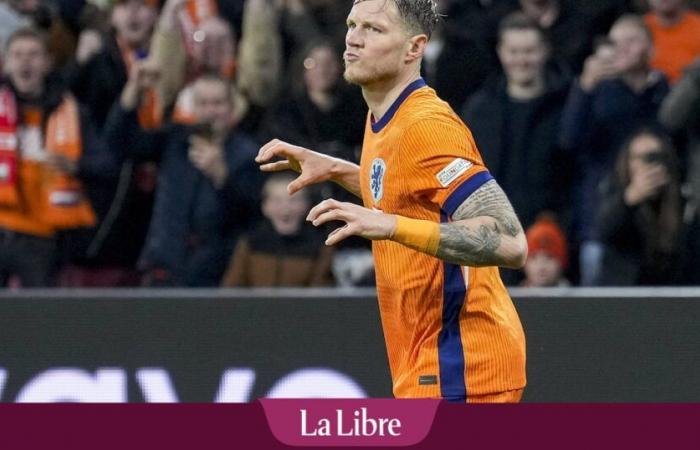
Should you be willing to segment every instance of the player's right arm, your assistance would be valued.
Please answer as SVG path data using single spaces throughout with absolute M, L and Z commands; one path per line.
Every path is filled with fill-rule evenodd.
M 306 186 L 327 181 L 333 181 L 358 197 L 361 197 L 359 177 L 359 166 L 353 163 L 344 160 L 319 153 L 306 148 L 289 144 L 275 139 L 262 146 L 255 160 L 259 164 L 262 171 L 271 172 L 286 170 L 293 170 L 301 174 L 288 185 L 288 191 L 291 195 Z

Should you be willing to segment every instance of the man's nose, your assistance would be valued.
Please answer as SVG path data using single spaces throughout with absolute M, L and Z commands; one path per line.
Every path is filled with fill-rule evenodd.
M 357 27 L 353 29 L 349 29 L 346 36 L 346 46 L 349 47 L 360 47 L 361 45 L 361 41 L 360 37 L 358 34 L 359 27 L 358 29 Z

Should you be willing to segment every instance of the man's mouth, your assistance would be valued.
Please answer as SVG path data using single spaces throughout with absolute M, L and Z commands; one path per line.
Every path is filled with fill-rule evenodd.
M 344 54 L 344 60 L 347 62 L 351 62 L 355 61 L 359 59 L 359 55 L 356 55 L 358 54 L 352 52 L 346 51 Z

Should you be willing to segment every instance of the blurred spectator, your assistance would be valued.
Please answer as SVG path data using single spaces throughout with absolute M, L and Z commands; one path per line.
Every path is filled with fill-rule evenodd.
M 599 273 L 602 249 L 594 230 L 594 220 L 598 207 L 598 183 L 612 170 L 619 149 L 633 131 L 646 123 L 655 123 L 658 109 L 669 89 L 667 81 L 661 73 L 652 71 L 649 64 L 653 50 L 650 32 L 640 17 L 626 14 L 616 21 L 609 34 L 610 42 L 601 43 L 594 54 L 587 59 L 579 80 L 572 85 L 562 116 L 560 143 L 563 148 L 575 153 L 580 174 L 574 194 L 574 240 L 580 247 L 581 283 L 585 285 L 595 284 Z
M 98 227 L 67 233 L 63 248 L 64 258 L 67 263 L 60 274 L 59 284 L 66 287 L 95 286 L 133 286 L 141 283 L 136 264 L 143 245 L 150 221 L 156 181 L 156 167 L 154 162 L 133 158 L 125 148 L 111 148 L 112 153 L 119 156 L 120 170 L 116 176 L 99 184 L 91 185 L 88 193 L 98 218 Z M 89 26 L 81 34 L 74 64 L 67 71 L 73 90 L 86 107 L 90 108 L 96 121 L 103 128 L 110 108 L 118 98 L 128 78 L 128 72 L 148 55 L 150 42 L 158 11 L 156 0 L 119 0 L 108 15 L 109 31 L 103 32 L 99 16 L 95 16 Z M 162 125 L 161 93 L 157 86 L 148 91 L 138 110 L 139 123 L 145 128 L 152 129 Z
M 135 62 L 147 57 L 153 28 L 158 16 L 157 3 L 153 0 L 120 0 L 113 7 L 110 17 L 111 32 L 105 35 L 99 29 L 91 27 L 85 29 L 80 36 L 75 58 L 75 64 L 70 70 L 69 76 L 72 91 L 82 103 L 89 106 L 100 129 L 103 127 L 110 109 L 127 81 L 129 70 Z M 150 94 L 151 98 L 140 107 L 140 119 L 145 127 L 157 127 L 161 123 L 158 93 Z
M 87 114 L 81 113 L 76 102 L 51 73 L 51 62 L 45 35 L 28 27 L 14 32 L 8 41 L 4 70 L 7 80 L 0 85 L 0 128 L 4 137 L 0 142 L 0 270 L 0 284 L 5 285 L 9 275 L 17 276 L 24 287 L 48 286 L 55 262 L 58 231 L 94 225 L 96 220 L 91 205 L 84 195 L 82 183 L 113 174 L 115 165 L 90 124 Z
M 105 129 L 112 149 L 126 148 L 135 153 L 147 154 L 157 152 L 160 160 L 158 185 L 152 221 L 141 259 L 141 268 L 147 272 L 146 283 L 150 285 L 213 286 L 218 285 L 236 240 L 258 218 L 259 198 L 262 175 L 253 162 L 258 146 L 234 126 L 231 87 L 229 81 L 217 74 L 200 76 L 193 84 L 194 110 L 198 123 L 190 127 L 179 125 L 167 129 L 150 132 L 140 129 L 135 110 L 140 98 L 155 82 L 155 76 L 147 64 L 136 65 L 119 101 L 115 106 Z
M 675 150 L 667 137 L 657 132 L 647 129 L 634 134 L 619 155 L 616 168 L 605 191 L 598 217 L 601 241 L 604 245 L 603 267 L 600 281 L 602 285 L 626 286 L 643 285 L 661 285 L 678 283 L 681 273 L 682 201 L 680 187 L 681 182 Z
M 694 270 L 688 271 L 689 278 L 685 281 L 692 284 L 700 284 L 700 270 L 696 270 L 700 265 L 700 57 L 694 64 L 687 68 L 684 76 L 674 87 L 666 98 L 659 112 L 659 118 L 661 122 L 669 131 L 682 137 L 687 143 L 686 163 L 687 179 L 686 189 L 689 197 L 684 216 L 685 221 L 691 224 L 688 234 L 689 238 L 687 245 L 688 266 Z
M 313 42 L 324 36 L 329 36 L 332 43 L 337 46 L 344 44 L 347 29 L 346 24 L 347 15 L 350 10 L 350 4 L 340 4 L 335 0 L 279 0 L 278 5 L 282 13 L 282 31 L 286 39 L 286 51 L 287 55 L 293 55 Z
M 44 31 L 49 35 L 48 46 L 52 59 L 53 66 L 58 69 L 69 60 L 75 48 L 76 35 L 75 30 L 62 14 L 73 7 L 75 2 L 79 2 L 83 0 L 12 0 L 0 1 L 0 48 L 4 49 L 6 40 L 12 32 L 21 27 L 33 27 Z
M 289 287 L 322 286 L 331 284 L 331 264 L 333 249 L 324 245 L 325 233 L 315 228 L 304 220 L 311 206 L 308 190 L 303 190 L 290 196 L 287 191 L 287 185 L 297 176 L 293 174 L 273 174 L 264 184 L 262 194 L 262 212 L 266 220 L 253 231 L 239 240 L 222 282 L 223 287 Z
M 700 13 L 688 9 L 685 0 L 648 0 L 652 10 L 645 16 L 645 20 L 652 33 L 655 51 L 651 63 L 653 67 L 665 73 L 673 84 L 681 77 L 683 68 L 692 63 L 700 54 Z
M 578 73 L 581 69 L 584 60 L 591 51 L 593 36 L 593 31 L 591 23 L 583 13 L 578 1 L 566 0 L 520 0 L 520 6 L 523 12 L 534 20 L 549 34 L 549 38 L 552 44 L 552 55 L 553 59 L 567 64 L 573 70 Z
M 529 227 L 542 210 L 554 210 L 563 215 L 568 204 L 570 156 L 558 147 L 558 137 L 560 117 L 567 96 L 569 83 L 568 71 L 554 64 L 547 64 L 550 53 L 550 47 L 544 32 L 535 21 L 520 12 L 515 12 L 503 19 L 499 27 L 498 55 L 504 75 L 489 82 L 472 97 L 466 106 L 463 115 L 475 138 L 487 166 L 507 194 L 524 227 Z M 507 285 L 514 285 L 521 281 L 522 272 L 503 269 L 500 274 Z
M 563 275 L 568 265 L 568 250 L 565 236 L 553 217 L 543 213 L 526 232 L 526 236 L 528 244 L 528 258 L 524 267 L 525 279 L 522 284 L 523 287 L 564 287 L 570 284 Z
M 427 46 L 423 62 L 424 77 L 431 87 L 458 112 L 470 95 L 474 93 L 484 81 L 499 71 L 498 62 L 494 50 L 496 46 L 498 23 L 509 12 L 517 9 L 518 0 L 485 1 L 481 0 L 443 0 L 438 3 L 439 12 L 445 15 L 445 20 L 439 24 Z
M 329 40 L 322 40 L 312 43 L 298 55 L 292 68 L 293 88 L 292 95 L 283 99 L 272 107 L 263 124 L 261 132 L 261 141 L 265 142 L 271 139 L 276 138 L 310 148 L 348 160 L 357 161 L 354 149 L 360 145 L 364 128 L 365 110 L 359 90 L 347 88 L 342 81 L 342 69 L 340 56 Z
M 545 35 L 536 23 L 522 13 L 516 12 L 506 17 L 500 24 L 498 52 L 504 75 L 483 87 L 468 102 L 463 114 L 464 119 L 472 131 L 487 166 L 507 194 L 524 227 L 529 227 L 542 210 L 553 210 L 559 212 L 567 205 L 567 155 L 558 147 L 558 137 L 560 117 L 568 92 L 569 80 L 566 74 L 547 64 L 550 52 L 550 47 Z
M 153 59 L 157 66 L 163 68 L 159 84 L 163 90 L 163 106 L 175 104 L 174 118 L 181 123 L 192 122 L 193 112 L 192 80 L 201 73 L 215 72 L 233 81 L 236 88 L 230 91 L 237 97 L 232 102 L 235 108 L 234 119 L 240 128 L 254 133 L 265 107 L 276 98 L 281 78 L 281 44 L 278 26 L 280 11 L 279 6 L 264 0 L 246 0 L 243 18 L 243 29 L 242 38 L 237 51 L 233 31 L 229 23 L 213 14 L 197 22 L 193 31 L 183 27 L 180 18 L 187 13 L 190 0 L 167 0 L 157 25 L 153 43 Z M 191 41 L 191 47 L 182 44 Z

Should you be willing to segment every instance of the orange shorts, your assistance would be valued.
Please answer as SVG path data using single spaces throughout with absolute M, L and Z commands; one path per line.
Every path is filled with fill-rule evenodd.
M 473 396 L 468 396 L 467 403 L 519 403 L 522 397 L 524 389 L 515 390 L 497 393 Z

